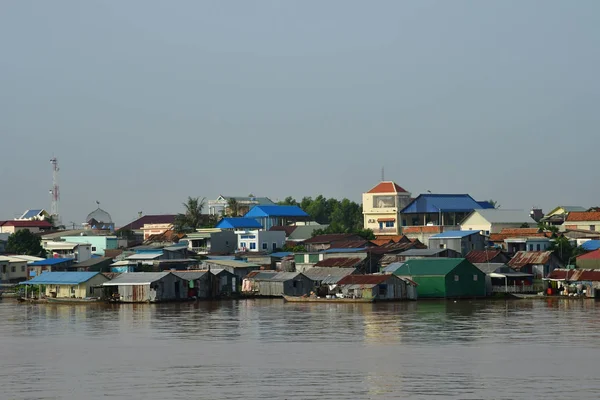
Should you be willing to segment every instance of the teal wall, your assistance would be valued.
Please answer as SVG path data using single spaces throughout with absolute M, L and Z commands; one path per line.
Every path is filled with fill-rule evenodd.
M 97 249 L 91 253 L 102 256 L 106 255 L 105 254 L 105 250 L 110 250 L 118 248 L 118 240 L 116 237 L 104 236 L 67 236 L 60 238 L 68 242 L 79 243 L 89 243 Z

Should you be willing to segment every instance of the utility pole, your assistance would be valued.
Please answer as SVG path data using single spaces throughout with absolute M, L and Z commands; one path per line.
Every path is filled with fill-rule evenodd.
M 51 190 L 49 191 L 52 196 L 51 209 L 51 214 L 54 219 L 56 226 L 60 226 L 61 224 L 60 216 L 59 211 L 59 204 L 60 196 L 58 179 L 58 175 L 59 169 L 57 157 L 53 157 L 49 160 L 53 167 L 53 185 Z

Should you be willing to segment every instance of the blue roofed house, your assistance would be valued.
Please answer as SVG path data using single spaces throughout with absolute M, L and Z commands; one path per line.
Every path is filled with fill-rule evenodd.
M 76 298 L 103 297 L 103 293 L 102 284 L 109 280 L 106 276 L 99 272 L 45 272 L 23 283 L 27 285 L 45 285 L 45 296 L 51 298 Z
M 292 224 L 299 221 L 309 221 L 311 217 L 298 206 L 280 205 L 273 205 L 271 206 L 256 206 L 249 210 L 244 216 L 246 218 L 251 218 L 257 220 L 264 229 L 267 230 L 274 226 L 283 226 Z
M 57 272 L 72 271 L 77 270 L 76 265 L 74 265 L 74 258 L 50 258 L 31 262 L 28 263 L 27 270 L 27 278 L 30 279 L 34 277 L 38 276 L 46 272 Z
M 246 214 L 252 207 L 259 205 L 276 205 L 272 200 L 267 197 L 247 196 L 225 196 L 221 195 L 215 200 L 208 200 L 208 209 L 209 215 L 230 215 L 237 216 Z M 235 203 L 236 210 L 231 210 L 229 206 Z
M 434 235 L 429 238 L 429 249 L 450 249 L 460 253 L 463 257 L 473 250 L 483 250 L 485 247 L 485 238 L 478 230 L 473 230 L 471 231 L 447 231 Z
M 19 218 L 16 218 L 16 220 L 43 220 L 50 216 L 48 212 L 43 209 L 29 209 L 24 212 Z
M 224 218 L 218 223 L 216 227 L 227 231 L 233 231 L 237 236 L 237 251 L 242 252 L 273 252 L 281 248 L 285 245 L 286 235 L 284 231 L 268 231 L 263 229 L 263 226 L 257 219 L 245 217 L 239 217 L 237 218 Z
M 417 239 L 424 243 L 428 242 L 429 237 L 442 232 L 460 230 L 460 222 L 474 210 L 482 209 L 493 208 L 489 202 L 479 202 L 475 200 L 468 194 L 430 194 L 421 194 L 400 211 L 402 226 L 402 233 L 411 239 Z

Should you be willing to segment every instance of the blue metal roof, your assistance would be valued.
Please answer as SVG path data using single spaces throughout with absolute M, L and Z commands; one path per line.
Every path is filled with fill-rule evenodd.
M 477 203 L 482 207 L 480 208 L 487 209 L 492 209 L 495 207 L 488 201 L 477 201 Z
M 308 217 L 309 215 L 305 212 L 298 206 L 280 205 L 273 205 L 269 206 L 257 205 L 248 211 L 244 217 L 247 218 L 253 218 L 276 217 Z
M 41 209 L 33 209 L 31 210 L 27 210 L 27 212 L 20 218 L 25 219 L 30 219 L 38 215 L 43 210 Z
M 239 217 L 237 218 L 224 218 L 219 221 L 219 223 L 214 227 L 218 228 L 225 229 L 250 228 L 262 229 L 262 225 L 256 220 L 252 218 Z
M 49 284 L 54 284 L 77 285 L 87 281 L 100 273 L 101 272 L 45 272 L 28 281 L 22 282 L 22 284 L 32 285 Z
M 276 252 L 269 255 L 272 257 L 279 258 L 283 258 L 295 254 L 291 252 Z
M 591 240 L 584 242 L 581 246 L 584 250 L 588 251 L 592 251 L 600 249 L 600 240 Z
M 434 213 L 443 212 L 470 212 L 476 209 L 488 208 L 490 207 L 484 207 L 467 194 L 421 194 L 402 210 L 401 213 L 406 214 Z
M 366 250 L 366 248 L 330 248 L 325 250 L 321 251 L 321 253 L 350 253 L 361 252 Z
M 33 266 L 46 266 L 59 264 L 67 262 L 71 262 L 75 261 L 71 258 L 51 258 L 49 259 L 41 260 L 33 262 L 28 265 Z
M 467 237 L 474 234 L 478 234 L 481 232 L 476 230 L 470 230 L 460 231 L 456 230 L 458 231 L 448 231 L 437 234 L 430 237 L 430 239 L 441 238 L 462 238 Z
M 393 273 L 398 269 L 405 263 L 403 262 L 395 262 L 390 264 L 382 270 L 385 272 Z

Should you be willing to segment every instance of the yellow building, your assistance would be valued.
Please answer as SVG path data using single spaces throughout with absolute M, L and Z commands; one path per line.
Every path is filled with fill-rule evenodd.
M 397 235 L 401 233 L 401 226 L 400 211 L 411 202 L 411 194 L 395 183 L 391 181 L 383 181 L 362 195 L 364 226 L 365 229 L 371 229 L 377 235 Z
M 103 283 L 109 280 L 108 278 L 99 272 L 45 272 L 26 282 L 27 285 L 43 285 L 45 288 L 45 293 L 46 297 L 57 298 L 75 298 L 98 297 L 102 297 L 103 291 L 101 287 Z

